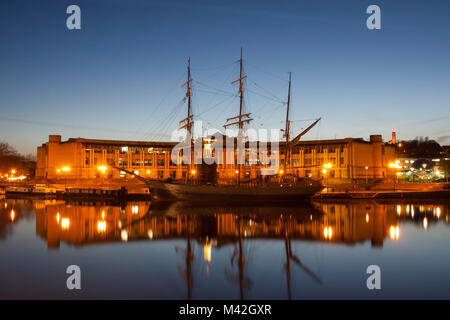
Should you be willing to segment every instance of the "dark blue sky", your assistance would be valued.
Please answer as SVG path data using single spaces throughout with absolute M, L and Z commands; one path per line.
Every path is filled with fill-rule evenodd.
M 238 75 L 239 47 L 244 46 L 244 66 L 247 76 L 246 110 L 255 114 L 254 127 L 277 128 L 283 126 L 284 107 L 280 101 L 286 100 L 288 71 L 293 72 L 292 120 L 302 120 L 323 117 L 323 121 L 305 139 L 361 137 L 380 132 L 387 141 L 394 127 L 401 139 L 411 139 L 417 136 L 428 136 L 444 143 L 450 144 L 450 131 L 447 124 L 450 118 L 450 1 L 327 1 L 323 0 L 295 1 L 226 1 L 72 0 L 36 1 L 2 0 L 0 6 L 0 140 L 9 142 L 22 152 L 35 152 L 35 147 L 47 140 L 48 134 L 62 134 L 63 138 L 76 137 L 147 140 L 166 139 L 186 113 L 181 84 L 185 81 L 187 56 L 191 56 L 194 82 L 194 110 L 197 119 L 211 122 L 210 127 L 221 128 L 226 118 L 238 112 L 238 99 L 227 95 L 236 93 L 237 87 L 230 84 Z M 66 9 L 71 3 L 81 6 L 82 30 L 72 32 L 66 28 Z M 382 29 L 371 31 L 366 28 L 366 9 L 371 3 L 381 6 Z M 296 133 L 309 122 L 296 121 L 293 127 Z

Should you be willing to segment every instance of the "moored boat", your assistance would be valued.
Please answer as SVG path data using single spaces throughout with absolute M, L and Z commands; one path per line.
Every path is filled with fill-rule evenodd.
M 114 166 L 114 168 L 143 181 L 148 185 L 151 194 L 155 199 L 168 200 L 217 201 L 238 201 L 242 202 L 253 201 L 297 201 L 311 198 L 323 189 L 321 181 L 314 181 L 309 179 L 299 179 L 293 172 L 290 161 L 291 150 L 303 135 L 316 125 L 320 120 L 318 119 L 299 134 L 291 140 L 289 114 L 291 90 L 291 76 L 289 72 L 289 79 L 288 96 L 286 104 L 286 126 L 284 130 L 284 136 L 286 140 L 284 153 L 286 161 L 282 164 L 279 158 L 273 159 L 267 163 L 264 159 L 268 153 L 266 149 L 259 146 L 257 152 L 246 146 L 250 141 L 244 129 L 244 125 L 248 125 L 253 120 L 248 112 L 244 111 L 244 79 L 248 78 L 243 73 L 242 48 L 241 47 L 240 68 L 239 78 L 231 83 L 239 85 L 239 115 L 226 119 L 225 129 L 237 125 L 237 134 L 221 135 L 213 139 L 206 134 L 200 137 L 193 134 L 194 117 L 191 106 L 191 87 L 192 81 L 190 67 L 190 58 L 188 59 L 187 80 L 182 86 L 186 86 L 187 116 L 179 122 L 179 130 L 186 130 L 186 135 L 183 143 L 180 143 L 178 157 L 182 159 L 187 168 L 182 180 L 152 180 L 142 177 L 124 167 Z M 226 156 L 227 160 L 215 162 L 216 158 L 211 149 L 211 140 L 234 138 L 232 151 L 223 152 Z M 230 166 L 234 176 L 219 177 L 217 166 L 225 164 Z M 210 152 L 196 152 L 192 146 L 199 145 L 204 146 L 206 141 Z M 245 166 L 251 166 L 257 164 L 259 172 L 252 175 L 245 171 Z M 261 159 L 249 159 L 251 152 L 260 154 Z M 277 152 L 272 153 L 272 146 L 270 152 L 276 158 L 281 153 Z M 235 145 L 238 150 L 233 150 Z M 231 162 L 227 162 L 229 156 Z M 224 146 L 223 142 L 218 144 Z
M 163 200 L 180 200 L 203 201 L 207 202 L 214 201 L 239 201 L 252 202 L 256 201 L 260 202 L 289 201 L 299 201 L 309 199 L 315 194 L 324 188 L 319 182 L 313 181 L 304 181 L 290 184 L 250 185 L 240 184 L 242 185 L 196 185 L 162 181 L 148 180 L 152 194 L 158 199 Z
M 36 184 L 38 185 L 31 186 L 9 187 L 5 188 L 5 195 L 8 197 L 37 197 L 52 198 L 56 197 L 56 189 L 44 185 Z

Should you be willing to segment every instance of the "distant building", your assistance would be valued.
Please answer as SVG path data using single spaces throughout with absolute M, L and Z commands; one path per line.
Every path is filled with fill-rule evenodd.
M 66 141 L 61 141 L 61 136 L 55 135 L 49 135 L 49 141 L 37 148 L 37 159 L 36 178 L 54 180 L 76 180 L 102 178 L 102 180 L 127 178 L 125 173 L 112 168 L 112 166 L 131 171 L 138 175 L 155 179 L 184 179 L 187 174 L 191 174 L 189 167 L 181 164 L 175 165 L 171 160 L 171 151 L 176 142 L 152 142 L 105 140 L 77 138 L 71 138 Z M 369 142 L 359 138 L 351 138 L 327 140 L 301 141 L 292 148 L 289 173 L 294 174 L 299 177 L 309 177 L 313 179 L 329 179 L 329 182 L 343 182 L 358 179 L 380 179 L 396 174 L 389 168 L 389 163 L 395 160 L 395 146 L 383 143 L 381 135 L 371 135 Z M 226 152 L 223 152 L 224 163 L 217 166 L 219 178 L 225 181 L 236 177 L 237 166 L 233 164 L 226 164 Z M 260 174 L 262 165 L 256 164 L 251 164 L 246 159 L 246 164 L 241 166 L 240 174 L 242 178 L 257 178 Z M 284 145 L 280 141 L 278 166 L 281 174 L 284 163 Z

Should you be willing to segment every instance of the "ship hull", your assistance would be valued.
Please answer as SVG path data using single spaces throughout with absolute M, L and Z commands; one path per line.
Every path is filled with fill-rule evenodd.
M 323 188 L 319 183 L 313 183 L 291 186 L 287 185 L 269 186 L 228 186 L 206 185 L 193 185 L 155 181 L 149 182 L 152 194 L 156 199 L 163 200 L 210 201 L 215 202 L 220 201 L 259 202 L 290 201 L 300 201 L 308 200 Z

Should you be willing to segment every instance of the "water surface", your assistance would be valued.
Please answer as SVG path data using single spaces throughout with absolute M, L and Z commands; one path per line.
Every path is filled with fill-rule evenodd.
M 1 200 L 0 208 L 0 298 L 40 298 L 77 299 L 82 298 L 145 299 L 269 299 L 380 298 L 397 299 L 420 298 L 450 298 L 450 253 L 449 204 L 430 201 L 426 203 L 402 203 L 366 201 L 330 202 L 284 206 L 253 206 L 231 207 L 195 206 L 184 203 L 161 204 L 129 203 L 121 207 L 106 204 L 72 203 L 53 201 Z M 374 264 L 381 267 L 381 290 L 368 290 L 366 284 L 366 267 Z M 68 290 L 66 268 L 70 265 L 78 265 L 81 269 L 81 290 Z

